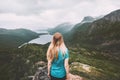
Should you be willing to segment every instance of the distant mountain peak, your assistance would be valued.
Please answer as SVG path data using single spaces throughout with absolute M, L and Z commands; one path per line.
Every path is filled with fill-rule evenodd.
M 88 16 L 84 17 L 82 21 L 80 22 L 82 23 L 86 23 L 95 21 L 104 17 L 103 15 L 95 17 Z
M 74 25 L 68 22 L 66 22 L 58 25 L 54 28 L 48 31 L 52 34 L 56 32 L 59 32 L 63 34 L 69 31 L 73 28 Z
M 85 16 L 87 17 L 84 17 L 82 21 L 81 22 L 81 23 L 92 22 L 95 20 L 94 18 L 90 16 Z

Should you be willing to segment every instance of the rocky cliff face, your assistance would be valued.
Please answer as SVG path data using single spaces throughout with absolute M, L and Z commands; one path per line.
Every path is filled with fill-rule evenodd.
M 108 20 L 112 22 L 120 21 L 120 9 L 118 10 L 117 10 L 113 12 L 112 12 L 108 15 L 107 15 L 103 18 L 106 20 Z

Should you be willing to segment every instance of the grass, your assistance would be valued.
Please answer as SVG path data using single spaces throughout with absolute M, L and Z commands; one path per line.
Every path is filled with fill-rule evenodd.
M 70 58 L 69 61 L 71 69 L 70 71 L 72 74 L 76 74 L 84 78 L 86 79 L 84 80 L 119 80 L 120 78 L 120 65 L 119 60 L 117 60 L 113 57 L 112 56 L 104 55 L 105 53 L 98 52 L 93 50 L 89 50 L 88 48 L 76 47 L 69 47 Z M 19 49 L 11 51 L 5 52 L 8 50 L 1 51 L 1 56 L 2 61 L 7 61 L 5 60 L 11 59 L 5 63 L 9 62 L 10 63 L 10 67 L 9 64 L 5 64 L 1 66 L 0 67 L 0 71 L 4 72 L 5 73 L 1 73 L 2 77 L 1 79 L 5 80 L 10 77 L 10 79 L 14 79 L 14 76 L 16 79 L 16 74 L 13 72 L 16 72 L 18 76 L 19 76 L 21 77 L 21 79 L 29 75 L 33 75 L 36 71 L 35 63 L 39 61 L 43 61 L 47 62 L 46 59 L 46 53 L 48 46 L 49 45 L 39 46 L 41 45 L 32 44 L 28 44 Z M 74 65 L 70 64 L 75 62 L 78 62 L 86 65 L 86 64 L 90 66 L 91 72 L 88 72 L 84 71 L 84 69 L 78 65 L 77 66 L 75 69 L 75 67 L 73 67 L 77 65 Z M 5 74 L 6 74 L 6 78 L 2 75 Z M 20 73 L 25 75 L 20 76 Z M 25 62 L 29 60 L 29 62 L 27 63 Z M 22 69 L 20 70 L 16 69 L 18 68 Z M 3 56 L 2 54 L 3 52 L 4 54 Z M 7 53 L 6 55 L 5 57 L 5 53 Z M 11 54 L 10 56 L 7 54 Z M 4 70 L 6 71 L 2 71 L 2 69 Z M 25 71 L 25 73 L 22 72 Z M 12 58 L 10 58 L 11 56 Z M 12 59 L 12 61 L 10 60 Z
M 70 48 L 70 64 L 74 62 L 78 62 L 83 63 L 89 65 L 93 67 L 96 67 L 94 68 L 93 68 L 91 73 L 82 72 L 77 69 L 71 69 L 71 73 L 79 75 L 82 77 L 84 77 L 88 79 L 89 80 L 119 80 L 120 78 L 120 66 L 119 68 L 120 64 L 119 61 L 115 60 L 116 59 L 111 59 L 110 57 L 102 55 L 102 54 L 95 51 L 90 51 L 83 48 Z M 95 74 L 99 73 L 98 74 L 98 75 Z

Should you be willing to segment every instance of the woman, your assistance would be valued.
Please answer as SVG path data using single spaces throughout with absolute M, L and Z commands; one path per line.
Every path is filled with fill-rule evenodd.
M 48 75 L 51 79 L 52 80 L 68 80 L 69 78 L 69 63 L 68 65 L 69 55 L 68 50 L 65 45 L 64 42 L 63 38 L 61 34 L 57 32 L 57 34 L 56 32 L 53 36 L 53 38 L 50 45 L 49 46 L 47 53 L 48 67 Z

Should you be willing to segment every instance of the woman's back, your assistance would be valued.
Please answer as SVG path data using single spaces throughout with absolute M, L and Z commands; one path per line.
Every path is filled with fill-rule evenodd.
M 69 57 L 68 50 L 65 45 L 64 42 L 62 35 L 59 33 L 55 33 L 53 36 L 53 38 L 47 52 L 48 67 L 48 76 L 51 76 L 51 80 L 65 80 L 67 75 L 68 78 L 69 69 L 68 58 Z
M 69 57 L 68 52 L 68 50 L 65 51 L 67 52 L 63 55 L 62 51 L 59 49 L 58 54 L 58 59 L 53 58 L 55 59 L 52 61 L 51 70 L 50 74 L 54 77 L 62 78 L 63 77 L 66 75 L 66 72 L 64 64 L 64 60 Z

